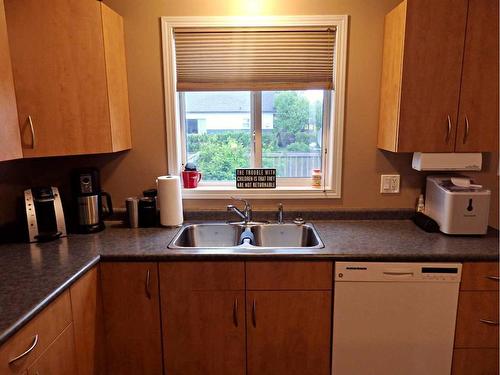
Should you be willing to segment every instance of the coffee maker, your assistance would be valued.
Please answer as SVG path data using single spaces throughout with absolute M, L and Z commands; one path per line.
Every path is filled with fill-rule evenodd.
M 104 218 L 113 213 L 111 197 L 109 194 L 101 190 L 99 171 L 95 168 L 85 168 L 74 170 L 72 174 L 72 189 L 75 202 L 76 224 L 76 231 L 80 233 L 93 233 L 98 232 L 104 229 Z

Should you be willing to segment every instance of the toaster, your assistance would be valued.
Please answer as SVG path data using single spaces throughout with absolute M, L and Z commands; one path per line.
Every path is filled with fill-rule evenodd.
M 488 225 L 490 199 L 491 191 L 480 187 L 463 187 L 457 186 L 452 183 L 451 178 L 456 176 L 428 176 L 426 182 L 425 214 L 435 220 L 438 224 L 441 232 L 452 235 L 477 235 L 486 234 Z

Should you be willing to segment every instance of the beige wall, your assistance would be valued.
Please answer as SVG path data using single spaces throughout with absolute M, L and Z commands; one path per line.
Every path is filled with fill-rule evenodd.
M 155 176 L 166 173 L 166 155 L 161 52 L 160 16 L 256 15 L 304 15 L 349 14 L 349 35 L 343 166 L 342 199 L 332 200 L 292 200 L 284 202 L 287 209 L 384 208 L 405 208 L 414 207 L 424 182 L 425 176 L 411 169 L 411 155 L 398 155 L 377 150 L 376 145 L 384 15 L 401 0 L 229 0 L 225 1 L 193 0 L 104 0 L 107 4 L 121 14 L 124 18 L 132 128 L 133 150 L 119 154 L 78 158 L 54 158 L 35 162 L 25 161 L 0 163 L 0 193 L 12 191 L 14 186 L 17 192 L 35 177 L 19 176 L 19 166 L 27 174 L 37 174 L 51 166 L 59 171 L 49 172 L 50 180 L 66 185 L 69 169 L 75 164 L 92 164 L 101 167 L 104 188 L 112 194 L 117 206 L 123 206 L 123 201 L 126 196 L 134 195 L 153 185 Z M 488 157 L 485 164 L 485 172 L 477 175 L 477 180 L 494 189 L 490 222 L 498 228 L 498 179 L 496 175 L 498 160 L 498 155 Z M 380 175 L 384 173 L 401 173 L 401 193 L 394 195 L 379 195 Z M 224 209 L 225 201 L 185 201 L 186 209 Z M 258 209 L 274 209 L 276 201 L 260 201 L 253 204 Z M 3 212 L 4 219 L 12 209 L 12 203 L 7 203 Z

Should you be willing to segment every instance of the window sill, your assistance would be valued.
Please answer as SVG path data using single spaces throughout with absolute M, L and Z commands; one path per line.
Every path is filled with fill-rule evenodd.
M 333 198 L 340 198 L 340 194 L 332 190 L 324 190 L 307 186 L 295 187 L 278 187 L 274 189 L 238 189 L 233 186 L 201 186 L 191 189 L 182 189 L 182 193 L 183 199 L 230 199 L 233 195 L 241 198 L 256 199 L 301 199 L 308 198 L 312 199 Z

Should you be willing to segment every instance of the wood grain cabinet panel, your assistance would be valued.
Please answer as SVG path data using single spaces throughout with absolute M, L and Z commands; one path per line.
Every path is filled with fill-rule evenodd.
M 498 292 L 494 291 L 461 291 L 459 298 L 455 342 L 455 348 L 497 348 L 499 339 L 499 301 Z
M 159 264 L 161 285 L 163 290 L 245 290 L 245 266 L 244 262 L 183 262 L 163 262 Z
M 135 263 L 131 262 L 121 263 L 108 263 L 104 262 L 100 265 L 104 312 L 107 373 L 124 375 L 131 374 L 162 374 L 162 355 L 161 332 L 158 279 L 158 263 Z
M 245 369 L 245 266 L 244 262 L 169 262 L 159 264 L 164 352 L 164 367 L 167 374 L 176 375 L 245 375 Z
M 378 143 L 379 148 L 394 152 L 438 152 L 493 151 L 498 150 L 498 2 L 489 0 L 405 0 L 386 16 L 385 23 Z
M 466 35 L 460 99 L 456 145 L 456 152 L 481 152 L 498 150 L 499 124 L 499 16 L 499 1 L 485 0 L 469 0 L 468 5 L 467 30 Z
M 17 110 L 13 79 L 7 30 L 3 0 L 0 0 L 0 161 L 14 159 L 22 157 L 22 151 L 19 131 Z
M 245 291 L 183 291 L 162 291 L 162 313 L 164 348 L 164 367 L 167 374 L 174 375 L 245 375 Z
M 71 323 L 56 339 L 28 370 L 28 375 L 62 375 L 77 374 L 77 365 L 75 351 L 75 344 L 73 332 L 73 326 Z
M 452 375 L 499 375 L 499 353 L 497 349 L 455 349 L 453 356 L 454 356 L 452 370 Z
M 98 267 L 94 267 L 83 276 L 74 284 L 70 288 L 74 334 L 75 338 L 76 358 L 79 375 L 94 375 L 105 374 L 104 349 L 104 330 L 102 297 L 100 281 L 98 271 Z
M 42 2 L 35 0 L 5 0 L 5 7 L 11 52 L 20 130 L 24 157 L 68 155 L 111 152 L 130 148 L 130 135 L 128 113 L 128 95 L 126 91 L 123 43 L 110 45 L 123 37 L 121 26 L 108 8 L 100 2 L 93 0 L 53 0 Z
M 463 264 L 462 271 L 462 276 L 460 290 L 468 291 L 477 290 L 499 290 L 500 279 L 499 276 L 499 263 L 495 262 L 468 262 Z
M 71 314 L 71 306 L 69 292 L 66 291 L 36 316 L 17 333 L 4 344 L 0 348 L 0 374 L 4 375 L 21 373 L 28 368 L 70 324 L 72 319 Z M 13 363 L 9 363 L 9 361 L 24 352 L 34 344 L 35 337 L 38 337 L 37 343 L 29 353 Z
M 333 285 L 332 282 L 333 262 L 292 261 L 288 262 L 278 261 L 252 261 L 246 263 L 246 286 L 248 290 L 331 290 Z
M 249 291 L 247 295 L 247 375 L 274 375 L 278 374 L 297 375 L 330 375 L 331 347 L 331 291 Z

